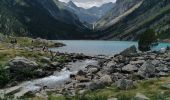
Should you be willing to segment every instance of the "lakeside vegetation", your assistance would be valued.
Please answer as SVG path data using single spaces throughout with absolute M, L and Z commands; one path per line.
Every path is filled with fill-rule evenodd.
M 3 41 L 0 42 L 0 88 L 2 88 L 12 81 L 16 81 L 15 78 L 16 77 L 11 76 L 11 74 L 9 72 L 8 64 L 10 60 L 16 57 L 23 57 L 30 60 L 35 61 L 37 62 L 39 66 L 38 67 L 37 69 L 43 69 L 44 67 L 42 66 L 44 63 L 42 59 L 45 57 L 51 58 L 52 54 L 50 52 L 42 51 L 43 47 L 58 47 L 64 45 L 61 43 L 55 43 L 50 41 L 39 39 L 38 40 L 30 38 L 24 37 L 17 37 L 13 38 L 7 37 L 9 38 L 4 38 Z M 37 74 L 37 73 L 33 71 L 34 72 L 24 71 L 23 69 L 23 72 L 18 72 L 21 77 L 23 76 L 24 77 L 22 78 L 27 77 L 25 80 L 28 78 L 35 78 L 37 77 L 33 74 Z M 66 62 L 68 58 L 62 55 L 57 55 L 59 56 L 55 56 L 54 61 L 61 62 Z M 9 43 L 14 39 L 18 40 L 17 41 L 17 43 L 13 44 Z M 33 50 L 34 49 L 36 50 Z

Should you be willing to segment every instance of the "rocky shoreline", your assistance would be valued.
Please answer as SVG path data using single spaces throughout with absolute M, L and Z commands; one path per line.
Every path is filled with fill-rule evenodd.
M 16 73 L 25 71 L 30 72 L 34 72 L 33 78 L 37 78 L 46 77 L 51 75 L 55 72 L 61 72 L 65 68 L 66 71 L 71 71 L 74 66 L 69 66 L 70 63 L 81 62 L 87 60 L 92 60 L 98 63 L 93 64 L 86 64 L 83 69 L 82 66 L 74 73 L 69 73 L 69 80 L 62 82 L 63 85 L 56 88 L 52 88 L 45 85 L 37 84 L 41 87 L 33 91 L 28 89 L 23 91 L 22 87 L 17 84 L 10 84 L 7 86 L 11 88 L 0 90 L 5 94 L 11 94 L 15 96 L 15 98 L 21 97 L 25 95 L 30 94 L 40 95 L 44 97 L 48 97 L 47 92 L 51 91 L 55 91 L 56 94 L 61 95 L 65 95 L 74 96 L 78 93 L 79 94 L 83 94 L 87 91 L 91 91 L 104 88 L 104 87 L 109 86 L 115 84 L 118 89 L 123 90 L 127 90 L 135 88 L 136 83 L 141 80 L 150 80 L 148 79 L 153 78 L 168 77 L 170 70 L 170 51 L 166 50 L 149 52 L 138 52 L 135 46 L 131 46 L 133 47 L 128 48 L 119 54 L 112 57 L 104 56 L 87 56 L 83 54 L 79 54 L 55 53 L 55 56 L 62 56 L 68 58 L 62 62 L 58 62 L 47 57 L 40 58 L 44 66 L 40 68 L 37 66 L 41 66 L 35 61 L 32 61 L 26 58 L 22 57 L 18 57 L 11 59 L 8 63 L 8 68 L 11 74 L 14 75 L 16 79 L 20 81 L 24 81 L 24 79 L 29 80 L 33 77 L 21 76 Z M 19 78 L 16 78 L 17 74 Z
M 170 43 L 170 39 L 165 39 L 161 40 L 161 42 L 168 43 Z

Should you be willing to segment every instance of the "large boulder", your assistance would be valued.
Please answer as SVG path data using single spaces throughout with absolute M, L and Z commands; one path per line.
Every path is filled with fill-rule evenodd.
M 99 82 L 103 84 L 104 85 L 110 85 L 112 83 L 112 79 L 110 75 L 106 75 L 102 76 L 99 80 Z
M 87 69 L 87 73 L 91 74 L 95 74 L 99 71 L 99 67 L 93 65 L 89 65 L 85 68 Z
M 89 68 L 88 71 L 88 73 L 93 74 L 95 74 L 99 71 L 98 68 Z
M 94 90 L 103 88 L 104 86 L 100 84 L 101 83 L 97 81 L 99 80 L 95 80 L 95 81 L 90 82 L 87 88 L 89 90 Z
M 75 78 L 77 81 L 82 82 L 89 82 L 90 80 L 90 79 L 84 76 L 78 76 L 78 74 Z
M 138 75 L 142 78 L 150 78 L 155 76 L 156 69 L 154 65 L 149 61 L 146 61 L 141 67 L 138 71 Z
M 110 76 L 108 75 L 104 75 L 104 76 L 99 79 L 100 80 L 95 80 L 91 81 L 87 88 L 90 90 L 94 90 L 104 88 L 106 86 L 111 84 L 112 82 L 112 80 Z
M 115 72 L 117 72 L 117 70 L 115 70 L 117 63 L 114 61 L 110 61 L 102 68 L 102 72 L 109 74 Z
M 139 69 L 134 65 L 129 64 L 127 65 L 122 68 L 123 73 L 124 72 L 135 72 Z
M 134 83 L 133 80 L 123 79 L 121 79 L 117 81 L 117 88 L 118 88 L 122 90 L 126 90 L 131 89 L 134 87 Z
M 137 49 L 135 45 L 134 45 L 130 47 L 121 52 L 120 55 L 127 56 L 129 56 L 131 54 L 137 53 Z
M 23 71 L 30 71 L 35 70 L 38 66 L 39 65 L 35 62 L 30 60 L 23 57 L 17 57 L 9 61 L 9 63 L 8 63 L 10 67 L 10 71 L 14 72 Z

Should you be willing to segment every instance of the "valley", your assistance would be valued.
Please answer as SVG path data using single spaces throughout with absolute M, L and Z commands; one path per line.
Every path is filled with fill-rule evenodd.
M 152 28 L 159 35 L 160 39 L 165 39 L 170 36 L 168 32 L 169 28 L 169 1 L 167 0 L 162 1 L 158 0 L 147 0 L 149 1 L 143 0 L 118 0 L 114 3 L 107 3 L 99 7 L 94 7 L 86 9 L 77 6 L 71 1 L 67 3 L 56 0 L 44 0 L 40 1 L 38 0 L 30 3 L 30 1 L 28 0 L 14 1 L 16 0 L 1 0 L 1 14 L 0 21 L 1 23 L 0 28 L 0 32 L 6 34 L 12 34 L 20 36 L 40 37 L 48 39 L 58 39 L 63 40 L 61 39 L 69 40 L 67 39 L 74 40 L 72 39 L 81 40 L 85 39 L 88 40 L 95 39 L 95 40 L 99 39 L 106 40 L 137 40 L 139 35 L 146 30 L 146 27 Z M 73 35 L 67 35 L 71 33 Z
M 65 42 L 61 43 L 57 41 L 50 41 L 42 39 L 33 39 L 25 37 L 11 37 L 5 38 L 4 36 L 4 40 L 0 42 L 0 55 L 1 53 L 0 62 L 0 77 L 0 98 L 3 100 L 7 99 L 10 100 L 16 99 L 18 100 L 22 99 L 41 100 L 68 100 L 90 100 L 88 99 L 97 100 L 106 100 L 114 98 L 120 100 L 130 100 L 133 98 L 147 98 L 151 100 L 158 100 L 161 98 L 165 99 L 169 97 L 169 56 L 170 50 L 164 50 L 159 48 L 155 51 L 142 52 L 138 51 L 135 45 L 127 46 L 127 44 L 123 43 L 126 47 L 115 54 L 111 55 L 88 55 L 81 53 L 63 53 L 59 51 L 55 50 L 51 50 L 50 48 L 63 48 L 63 46 L 69 46 L 69 44 L 64 45 Z M 14 38 L 17 38 L 17 43 L 11 44 L 10 40 Z M 80 45 L 86 45 L 79 41 L 80 44 L 77 48 L 78 49 L 82 47 Z M 91 40 L 91 45 L 98 47 L 98 43 L 94 45 Z M 161 47 L 170 46 L 170 44 L 168 43 Z M 113 44 L 114 48 L 119 47 Z M 110 47 L 105 47 L 106 50 Z M 74 46 L 72 49 L 76 49 Z
M 170 33 L 170 0 L 92 0 L 36 0 L 0 0 L 0 100 L 170 100 Z

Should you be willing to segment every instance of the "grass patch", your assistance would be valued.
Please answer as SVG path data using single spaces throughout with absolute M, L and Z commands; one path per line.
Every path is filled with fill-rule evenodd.
M 51 41 L 43 39 L 34 39 L 27 37 L 4 37 L 4 42 L 7 43 L 11 43 L 12 40 L 16 39 L 17 40 L 17 44 L 22 47 L 33 47 L 40 48 L 41 46 L 41 48 L 45 46 L 46 47 L 57 47 L 64 46 L 62 43 L 56 42 Z
M 19 49 L 7 48 L 7 45 L 10 45 L 7 43 L 0 43 L 0 87 L 4 87 L 7 83 L 8 84 L 9 81 L 13 81 L 12 80 L 9 73 L 8 69 L 5 69 L 6 66 L 10 59 L 11 60 L 13 58 L 17 57 L 16 56 L 28 58 L 29 59 L 35 61 L 39 64 L 40 62 L 40 57 L 41 59 L 44 55 L 45 56 L 49 57 L 50 55 L 50 54 L 46 52 L 34 51 L 30 51 L 23 49 Z M 18 72 L 19 75 L 21 75 L 21 77 L 34 77 L 32 76 L 36 73 L 33 71 L 31 71 L 31 72 L 27 70 L 25 70 L 21 72 Z M 41 67 L 40 65 L 39 67 Z
M 117 100 L 133 100 L 134 96 L 138 93 L 141 93 L 145 95 L 151 99 L 152 100 L 166 100 L 166 98 L 170 98 L 170 90 L 160 88 L 162 84 L 170 83 L 170 77 L 166 77 L 164 78 L 157 79 L 153 79 L 147 80 L 139 81 L 136 88 L 135 89 L 127 90 L 120 90 L 114 86 L 114 85 L 110 87 L 106 87 L 106 88 L 94 91 L 90 91 L 86 93 L 83 95 L 77 95 L 73 97 L 63 96 L 58 98 L 62 98 L 61 100 L 107 100 L 108 98 L 115 97 L 119 99 Z M 49 100 L 59 100 L 61 99 L 56 98 L 54 98 L 52 99 Z
M 0 88 L 6 85 L 10 80 L 10 75 L 9 73 L 6 69 L 5 70 L 3 66 L 0 66 Z
M 71 58 L 70 58 L 66 56 L 56 56 L 54 60 L 55 61 L 62 63 L 69 62 Z

